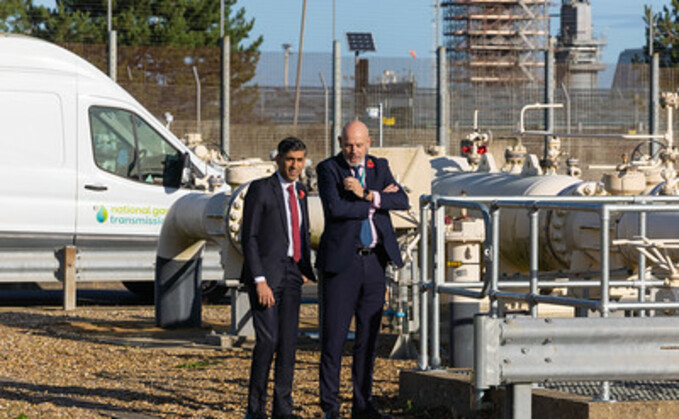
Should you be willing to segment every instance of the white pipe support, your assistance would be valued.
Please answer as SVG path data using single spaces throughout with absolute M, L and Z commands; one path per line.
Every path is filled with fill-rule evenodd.
M 224 218 L 229 198 L 228 194 L 215 194 L 191 193 L 180 198 L 170 207 L 162 226 L 158 243 L 157 256 L 168 260 L 187 261 L 200 256 L 206 241 L 210 240 L 215 242 L 222 241 L 225 236 L 225 223 Z

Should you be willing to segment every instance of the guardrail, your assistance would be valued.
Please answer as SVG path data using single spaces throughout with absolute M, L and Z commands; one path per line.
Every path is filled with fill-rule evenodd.
M 440 294 L 450 294 L 479 299 L 489 297 L 489 312 L 475 319 L 474 369 L 475 385 L 479 392 L 496 385 L 509 385 L 514 417 L 530 417 L 530 400 L 532 383 L 543 381 L 612 380 L 634 376 L 640 379 L 679 377 L 679 350 L 679 337 L 671 332 L 679 327 L 679 318 L 646 318 L 647 310 L 679 309 L 679 302 L 647 302 L 645 296 L 647 288 L 666 286 L 664 281 L 646 278 L 646 257 L 643 251 L 639 253 L 638 280 L 610 280 L 611 213 L 639 212 L 638 237 L 645 238 L 648 212 L 679 212 L 679 197 L 661 196 L 563 197 L 450 197 L 426 195 L 420 198 L 420 291 L 421 295 L 419 368 L 423 370 L 440 368 Z M 598 214 L 600 226 L 600 267 L 598 280 L 557 281 L 541 279 L 538 269 L 539 212 L 547 210 L 584 211 Z M 484 220 L 485 238 L 482 248 L 485 271 L 482 282 L 445 283 L 445 210 L 448 206 L 477 210 Z M 530 271 L 527 281 L 499 280 L 500 214 L 505 209 L 525 209 L 530 220 L 529 235 Z M 537 306 L 544 303 L 554 304 L 599 311 L 601 318 L 537 319 Z M 563 288 L 598 288 L 601 296 L 596 299 L 540 295 L 540 288 L 557 286 Z M 529 303 L 530 317 L 509 320 L 500 318 L 500 301 L 519 301 Z M 610 288 L 629 287 L 638 289 L 638 302 L 611 302 Z M 615 310 L 636 311 L 638 318 L 607 318 Z M 604 381 L 599 396 L 600 400 L 610 400 L 609 381 Z M 528 288 L 527 292 L 511 292 L 518 287 Z M 574 356 L 546 356 L 552 354 L 570 354 Z M 587 356 L 599 361 L 587 362 Z M 431 266 L 432 280 L 428 277 Z

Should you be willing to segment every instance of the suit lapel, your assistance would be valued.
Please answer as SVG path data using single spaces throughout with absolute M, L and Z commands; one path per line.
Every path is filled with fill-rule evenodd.
M 366 188 L 379 191 L 379 187 L 375 184 L 376 178 L 375 160 L 371 155 L 366 155 L 365 176 L 366 176 L 365 180 Z
M 344 158 L 341 152 L 335 157 L 335 158 L 341 172 L 341 178 L 343 179 L 346 177 L 353 176 L 352 170 Z
M 284 232 L 286 232 L 285 237 L 286 242 L 288 241 L 287 226 L 286 208 L 285 207 L 287 201 L 286 200 L 282 190 L 281 184 L 276 173 L 270 178 L 270 184 L 278 209 L 278 211 Z
M 301 210 L 302 216 L 301 235 L 303 238 L 304 242 L 306 242 L 306 233 L 308 230 L 308 209 L 306 203 L 306 190 L 300 182 L 296 182 L 296 191 L 297 195 L 300 199 L 298 200 Z

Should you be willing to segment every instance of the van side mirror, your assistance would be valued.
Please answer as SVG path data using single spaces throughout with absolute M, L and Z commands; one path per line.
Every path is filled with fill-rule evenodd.
M 187 184 L 189 180 L 190 169 L 190 157 L 188 153 L 168 155 L 165 158 L 163 166 L 163 187 L 179 188 L 183 185 Z

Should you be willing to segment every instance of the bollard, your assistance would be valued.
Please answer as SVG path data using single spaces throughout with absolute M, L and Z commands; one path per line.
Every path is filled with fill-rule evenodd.
M 63 309 L 67 311 L 72 310 L 76 308 L 76 246 L 66 246 L 58 252 L 58 258 L 60 262 L 60 270 L 59 275 L 63 285 Z

